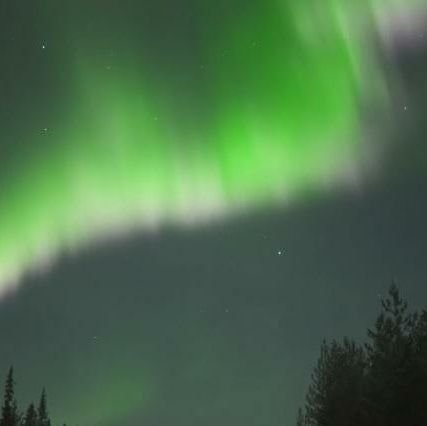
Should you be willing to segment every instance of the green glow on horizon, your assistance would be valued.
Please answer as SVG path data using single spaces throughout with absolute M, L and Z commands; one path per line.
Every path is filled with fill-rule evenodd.
M 73 382 L 77 389 L 70 388 L 64 402 L 65 408 L 58 407 L 56 413 L 84 413 L 84 418 L 80 422 L 98 426 L 119 422 L 134 412 L 136 408 L 140 409 L 146 405 L 149 401 L 149 393 L 153 392 L 153 383 L 147 383 L 146 378 L 142 373 L 123 376 L 123 368 L 119 366 L 116 371 L 110 364 L 100 367 L 96 364 L 91 368 L 95 368 L 102 372 L 109 371 L 109 376 L 100 375 L 99 377 L 94 377 L 86 378 L 87 382 Z M 81 385 L 85 386 L 85 392 L 81 392 Z M 61 414 L 55 414 L 59 419 Z M 142 382 L 146 386 L 141 386 Z
M 135 229 L 150 230 L 168 223 L 186 226 L 285 203 L 318 191 L 346 184 L 360 178 L 364 165 L 361 159 L 371 149 L 363 141 L 358 102 L 369 94 L 369 99 L 386 103 L 387 96 L 380 74 L 361 28 L 373 24 L 372 5 L 381 8 L 381 2 L 368 2 L 349 11 L 344 1 L 328 0 L 318 9 L 310 0 L 271 2 L 260 0 L 237 10 L 226 1 L 210 2 L 202 6 L 203 23 L 197 29 L 199 46 L 198 59 L 170 70 L 170 74 L 188 72 L 190 83 L 169 82 L 164 73 L 154 74 L 147 59 L 140 52 L 132 54 L 123 53 L 113 66 L 107 68 L 88 43 L 76 44 L 69 60 L 69 79 L 74 97 L 61 124 L 56 125 L 54 135 L 41 135 L 33 140 L 38 152 L 14 165 L 14 176 L 3 180 L 0 220 L 0 293 L 7 292 L 27 269 L 42 267 L 63 251 L 74 250 L 91 242 Z M 137 49 L 136 42 L 129 38 L 128 52 Z M 123 46 L 112 46 L 120 51 Z

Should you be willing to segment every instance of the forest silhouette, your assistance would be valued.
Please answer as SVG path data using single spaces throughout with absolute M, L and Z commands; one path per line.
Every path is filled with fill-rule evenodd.
M 367 331 L 368 342 L 360 344 L 346 337 L 340 342 L 336 340 L 329 342 L 323 341 L 317 365 L 314 369 L 306 396 L 305 406 L 298 411 L 297 426 L 427 426 L 427 308 L 420 311 L 409 311 L 407 302 L 402 298 L 396 285 L 390 287 L 387 297 L 381 300 L 381 311 L 372 328 Z
M 15 389 L 14 372 L 13 367 L 10 367 L 7 375 L 4 392 L 3 404 L 1 410 L 0 426 L 51 426 L 51 422 L 48 414 L 47 405 L 47 397 L 45 389 L 42 390 L 39 403 L 37 409 L 34 403 L 30 403 L 26 411 L 21 413 L 15 397 Z
M 296 426 L 427 426 L 427 309 L 409 311 L 407 301 L 402 298 L 396 285 L 390 287 L 387 297 L 381 300 L 381 310 L 372 328 L 367 330 L 367 342 L 358 343 L 347 337 L 342 340 L 323 341 L 320 350 L 320 355 L 311 376 L 311 382 L 307 390 L 304 407 L 299 409 Z M 10 367 L 6 378 L 0 422 L 0 426 L 52 426 L 48 412 L 46 390 L 42 390 L 38 406 L 31 402 L 24 412 L 19 409 L 15 395 L 14 369 Z

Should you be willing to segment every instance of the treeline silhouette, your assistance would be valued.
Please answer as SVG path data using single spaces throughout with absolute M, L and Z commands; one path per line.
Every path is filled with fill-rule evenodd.
M 5 385 L 3 404 L 1 410 L 0 426 L 51 426 L 51 422 L 48 414 L 47 405 L 47 398 L 45 389 L 43 388 L 37 409 L 33 402 L 30 404 L 25 412 L 20 412 L 15 396 L 15 392 L 14 388 L 15 384 L 14 379 L 14 371 L 12 366 L 8 372 Z
M 397 287 L 393 283 L 386 298 L 381 300 L 381 311 L 372 328 L 367 331 L 368 341 L 361 345 L 346 337 L 342 342 L 335 341 L 322 343 L 319 359 L 313 373 L 306 397 L 305 408 L 298 411 L 297 426 L 427 426 L 427 310 L 409 312 L 407 303 L 400 295 Z

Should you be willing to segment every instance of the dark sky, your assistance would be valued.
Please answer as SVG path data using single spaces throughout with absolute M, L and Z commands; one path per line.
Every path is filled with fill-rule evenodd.
M 30 280 L 17 296 L 2 303 L 0 334 L 2 338 L 1 363 L 4 372 L 12 361 L 17 370 L 18 395 L 25 399 L 37 393 L 42 383 L 48 387 L 52 414 L 84 424 L 84 418 L 98 419 L 106 414 L 114 420 L 100 424 L 118 424 L 114 414 L 118 411 L 121 424 L 195 424 L 202 421 L 211 425 L 244 423 L 292 424 L 296 407 L 300 403 L 322 339 L 347 335 L 361 337 L 374 318 L 378 308 L 378 294 L 384 292 L 394 277 L 413 306 L 426 305 L 425 275 L 427 270 L 423 237 L 423 226 L 427 206 L 420 201 L 426 181 L 414 180 L 389 187 L 382 187 L 359 199 L 334 197 L 297 208 L 194 232 L 166 232 L 152 237 L 138 238 L 61 261 L 48 276 Z M 133 413 L 126 422 L 119 411 L 129 400 Z M 135 392 L 143 394 L 141 405 L 135 402 Z M 278 248 L 286 251 L 282 257 L 276 254 Z
M 15 365 L 18 399 L 24 403 L 38 397 L 41 387 L 46 385 L 50 410 L 55 424 L 112 426 L 203 425 L 292 426 L 302 399 L 323 338 L 350 336 L 363 339 L 379 308 L 378 294 L 383 294 L 394 279 L 413 307 L 427 306 L 426 274 L 427 150 L 425 145 L 427 128 L 427 45 L 405 43 L 385 61 L 386 74 L 400 77 L 403 83 L 390 88 L 391 109 L 379 117 L 369 117 L 380 137 L 391 139 L 380 173 L 357 191 L 332 191 L 304 198 L 283 208 L 272 208 L 214 223 L 185 229 L 169 226 L 151 233 L 139 233 L 62 255 L 47 273 L 26 275 L 19 291 L 0 302 L 0 370 L 4 375 L 11 364 Z M 6 130 L 0 144 L 3 175 L 15 180 L 20 155 L 26 156 L 38 147 L 28 147 L 21 136 L 55 116 L 55 100 L 73 90 L 62 86 L 61 59 L 52 64 L 41 63 L 32 46 L 43 44 L 43 27 L 35 6 L 14 6 L 4 1 L 0 10 L 2 39 L 0 121 Z M 41 76 L 45 66 L 54 81 L 41 86 L 31 69 Z M 150 35 L 158 31 L 170 38 L 169 30 L 153 25 Z M 186 54 L 186 62 L 193 61 L 194 46 Z M 7 209 L 6 197 L 1 197 L 0 209 Z M 67 42 L 59 34 L 53 43 Z M 162 50 L 161 43 L 152 48 L 154 53 Z M 66 110 L 66 102 L 61 101 L 59 109 Z M 29 120 L 21 131 L 21 119 Z M 30 68 L 18 66 L 23 59 Z M 21 74 L 12 77 L 18 68 Z

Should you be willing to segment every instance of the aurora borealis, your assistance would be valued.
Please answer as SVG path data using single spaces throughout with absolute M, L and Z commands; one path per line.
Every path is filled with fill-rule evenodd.
M 415 282 L 425 273 L 419 229 L 423 223 L 426 155 L 421 149 L 425 135 L 425 81 L 427 38 L 427 7 L 418 0 L 322 0 L 234 0 L 14 1 L 0 1 L 2 64 L 0 68 L 2 137 L 0 145 L 0 338 L 6 343 L 0 352 L 0 367 L 13 363 L 33 384 L 22 390 L 25 399 L 46 376 L 54 419 L 72 425 L 105 426 L 206 424 L 291 425 L 313 357 L 322 336 L 340 334 L 345 325 L 359 332 L 357 303 L 384 288 L 395 274 L 407 281 L 410 298 L 426 298 Z M 306 292 L 326 305 L 325 309 L 306 299 Z M 347 295 L 357 302 L 344 310 Z M 288 323 L 298 324 L 298 333 L 288 330 Z
M 8 144 L 12 173 L 3 178 L 3 202 L 9 207 L 1 210 L 0 280 L 3 293 L 29 268 L 40 268 L 60 253 L 115 234 L 137 229 L 152 229 L 167 223 L 187 225 L 283 204 L 313 192 L 344 185 L 356 185 L 377 162 L 378 146 L 367 145 L 360 117 L 360 103 L 387 106 L 387 93 L 373 46 L 377 7 L 371 2 L 351 8 L 343 2 L 329 1 L 319 9 L 313 2 L 207 2 L 202 5 L 188 0 L 180 8 L 155 6 L 150 2 L 142 2 L 135 15 L 132 1 L 119 6 L 110 5 L 114 13 L 95 20 L 101 3 L 58 5 L 56 1 L 32 7 L 39 20 L 34 24 L 32 49 L 38 51 L 35 83 L 44 99 L 35 101 L 43 111 L 37 122 L 16 136 L 24 141 L 26 153 Z

